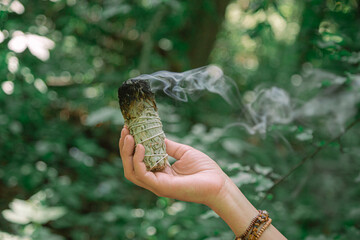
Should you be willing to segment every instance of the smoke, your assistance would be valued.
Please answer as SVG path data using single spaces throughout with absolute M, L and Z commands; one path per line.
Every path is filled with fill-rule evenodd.
M 268 127 L 274 124 L 287 124 L 293 121 L 294 116 L 293 109 L 290 97 L 288 93 L 284 90 L 276 87 L 272 87 L 268 89 L 259 89 L 255 90 L 253 99 L 249 103 L 244 105 L 246 109 L 246 115 L 249 120 L 250 117 L 250 121 L 239 120 L 239 122 L 234 123 L 227 126 L 226 129 L 237 126 L 240 126 L 246 129 L 248 133 L 253 134 L 257 133 L 264 134 L 267 132 Z
M 150 74 L 141 75 L 133 79 L 149 80 L 152 91 L 155 92 L 161 90 L 170 97 L 180 101 L 187 102 L 189 96 L 193 99 L 198 98 L 201 92 L 206 91 L 218 94 L 227 102 L 237 110 L 241 110 L 242 114 L 238 121 L 228 125 L 223 129 L 226 130 L 232 127 L 242 127 L 250 134 L 266 134 L 269 128 L 275 124 L 284 125 L 290 124 L 295 120 L 306 121 L 310 121 L 315 118 L 322 118 L 329 131 L 330 129 L 333 134 L 343 131 L 347 120 L 356 114 L 356 106 L 360 99 L 359 88 L 360 90 L 360 75 L 353 75 L 346 77 L 339 76 L 319 69 L 311 69 L 303 73 L 300 81 L 296 86 L 295 92 L 302 98 L 310 98 L 310 100 L 302 103 L 289 95 L 287 91 L 278 87 L 260 88 L 250 91 L 241 96 L 234 80 L 224 75 L 223 71 L 218 66 L 210 65 L 180 73 L 165 71 L 161 71 Z M 353 82 L 350 85 L 352 90 L 342 90 L 341 86 L 345 83 L 348 78 Z M 331 87 L 323 89 L 321 84 L 325 80 L 330 81 Z M 309 96 L 309 92 L 316 92 L 314 97 Z
M 159 71 L 152 74 L 147 74 L 141 75 L 133 79 L 140 79 L 149 80 L 152 91 L 154 92 L 161 90 L 169 96 L 180 101 L 187 102 L 189 97 L 196 98 L 197 94 L 205 90 L 218 94 L 227 102 L 231 105 L 238 106 L 241 104 L 241 98 L 236 83 L 230 78 L 224 75 L 222 70 L 218 66 L 210 65 L 180 73 L 165 71 Z
M 305 102 L 298 108 L 294 112 L 295 118 L 307 120 L 314 119 L 318 119 L 322 120 L 323 126 L 331 135 L 335 136 L 344 131 L 348 120 L 352 118 L 356 115 L 360 98 L 360 74 L 347 74 L 347 76 L 341 76 L 319 69 L 312 69 L 303 74 L 307 82 L 303 90 L 305 92 L 310 92 L 317 88 L 318 89 L 324 88 L 306 102 Z M 323 87 L 324 83 L 329 86 L 325 88 Z
M 167 95 L 179 101 L 188 102 L 188 95 L 192 98 L 198 97 L 199 93 L 203 91 L 207 91 L 218 94 L 228 103 L 236 109 L 240 109 L 243 115 L 239 121 L 225 127 L 225 130 L 231 127 L 240 126 L 246 129 L 248 133 L 253 134 L 258 133 L 265 134 L 269 126 L 275 123 L 284 124 L 291 122 L 292 116 L 290 97 L 285 90 L 274 87 L 267 89 L 256 90 L 254 99 L 250 103 L 244 104 L 238 88 L 234 80 L 224 74 L 220 67 L 214 65 L 210 65 L 180 73 L 165 71 L 159 71 L 152 74 L 146 74 L 133 78 L 137 80 L 149 80 L 152 92 L 161 90 Z
M 275 87 L 268 89 L 263 89 L 258 92 L 255 100 L 250 104 L 249 103 L 249 108 L 254 115 L 261 119 L 264 118 L 267 122 L 283 124 L 287 124 L 291 122 L 293 118 L 291 102 L 289 94 L 285 90 Z

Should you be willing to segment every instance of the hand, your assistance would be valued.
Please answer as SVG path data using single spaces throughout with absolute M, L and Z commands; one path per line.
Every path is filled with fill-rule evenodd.
M 145 152 L 145 148 L 140 144 L 138 144 L 134 154 L 135 144 L 134 138 L 129 133 L 128 128 L 123 128 L 119 143 L 120 153 L 124 168 L 124 173 L 126 178 L 136 184 L 151 191 L 157 195 L 181 200 L 205 204 L 214 210 L 229 226 L 233 231 L 236 236 L 242 235 L 251 220 L 257 215 L 257 211 L 241 192 L 238 188 L 213 160 L 203 153 L 189 146 L 181 144 L 165 139 L 167 153 L 177 160 L 173 165 L 167 165 L 165 169 L 161 172 L 153 172 L 147 171 L 143 160 Z M 282 240 L 287 239 L 271 224 L 261 237 L 261 239 L 268 240 Z
M 174 157 L 177 161 L 171 165 L 167 165 L 165 169 L 161 172 L 153 172 L 147 171 L 143 161 L 145 150 L 144 145 L 138 144 L 134 154 L 135 143 L 134 139 L 129 133 L 128 129 L 124 127 L 121 133 L 121 137 L 119 143 L 120 153 L 124 168 L 124 173 L 126 178 L 137 185 L 147 189 L 159 196 L 172 198 L 180 200 L 205 204 L 209 206 L 217 197 L 225 185 L 228 179 L 227 175 L 220 168 L 212 159 L 203 153 L 189 146 L 177 143 L 171 140 L 165 139 L 166 149 L 168 155 Z

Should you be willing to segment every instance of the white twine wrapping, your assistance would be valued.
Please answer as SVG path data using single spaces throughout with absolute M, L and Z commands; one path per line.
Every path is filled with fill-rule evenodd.
M 133 121 L 129 121 L 128 126 L 129 129 L 134 137 L 138 135 L 138 134 L 149 130 L 152 129 L 160 128 L 162 131 L 138 142 L 135 144 L 141 144 L 157 137 L 163 135 L 165 139 L 165 135 L 162 129 L 162 124 L 160 119 L 158 115 L 154 113 L 154 109 L 149 107 L 146 107 L 140 116 L 134 120 Z M 159 159 L 150 167 L 150 171 L 159 163 L 163 160 L 168 157 L 168 154 L 164 153 L 165 154 L 146 154 L 145 157 L 159 157 Z M 157 125 L 136 131 L 134 130 L 140 126 L 142 126 L 150 124 L 154 124 L 157 123 Z M 165 149 L 165 143 L 163 142 L 162 148 Z

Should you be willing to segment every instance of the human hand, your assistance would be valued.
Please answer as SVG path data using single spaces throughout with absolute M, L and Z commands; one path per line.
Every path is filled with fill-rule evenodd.
M 246 198 L 237 187 L 212 159 L 203 153 L 189 146 L 177 143 L 171 140 L 165 139 L 166 149 L 168 154 L 176 159 L 176 162 L 171 165 L 167 165 L 165 169 L 161 172 L 155 172 L 147 171 L 143 160 L 145 153 L 145 148 L 140 144 L 138 144 L 135 151 L 135 143 L 134 139 L 130 134 L 128 128 L 123 128 L 119 142 L 120 153 L 124 168 L 124 173 L 126 178 L 136 184 L 151 191 L 157 195 L 176 199 L 180 200 L 205 204 L 214 210 L 229 226 L 233 231 L 236 236 L 242 235 L 249 223 L 258 213 L 256 209 Z M 280 240 L 287 239 L 271 224 L 261 237 L 265 240 Z
M 121 133 L 121 137 L 119 141 L 120 154 L 122 159 L 125 177 L 129 180 L 137 185 L 147 189 L 159 196 L 167 197 L 190 202 L 202 203 L 209 206 L 216 199 L 228 180 L 227 176 L 213 160 L 205 154 L 189 146 L 177 143 L 171 140 L 165 139 L 166 149 L 168 154 L 176 159 L 176 162 L 171 165 L 167 165 L 165 169 L 161 172 L 155 172 L 147 171 L 143 161 L 145 150 L 144 145 L 138 144 L 135 151 L 135 143 L 134 139 L 130 134 L 128 129 L 124 127 Z

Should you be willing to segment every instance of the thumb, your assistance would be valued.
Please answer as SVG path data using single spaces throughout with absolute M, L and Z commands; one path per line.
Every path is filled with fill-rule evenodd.
M 182 144 L 172 141 L 168 139 L 165 139 L 166 149 L 167 153 L 172 157 L 173 157 L 178 160 L 182 158 L 185 153 L 193 149 L 193 148 L 187 145 Z

